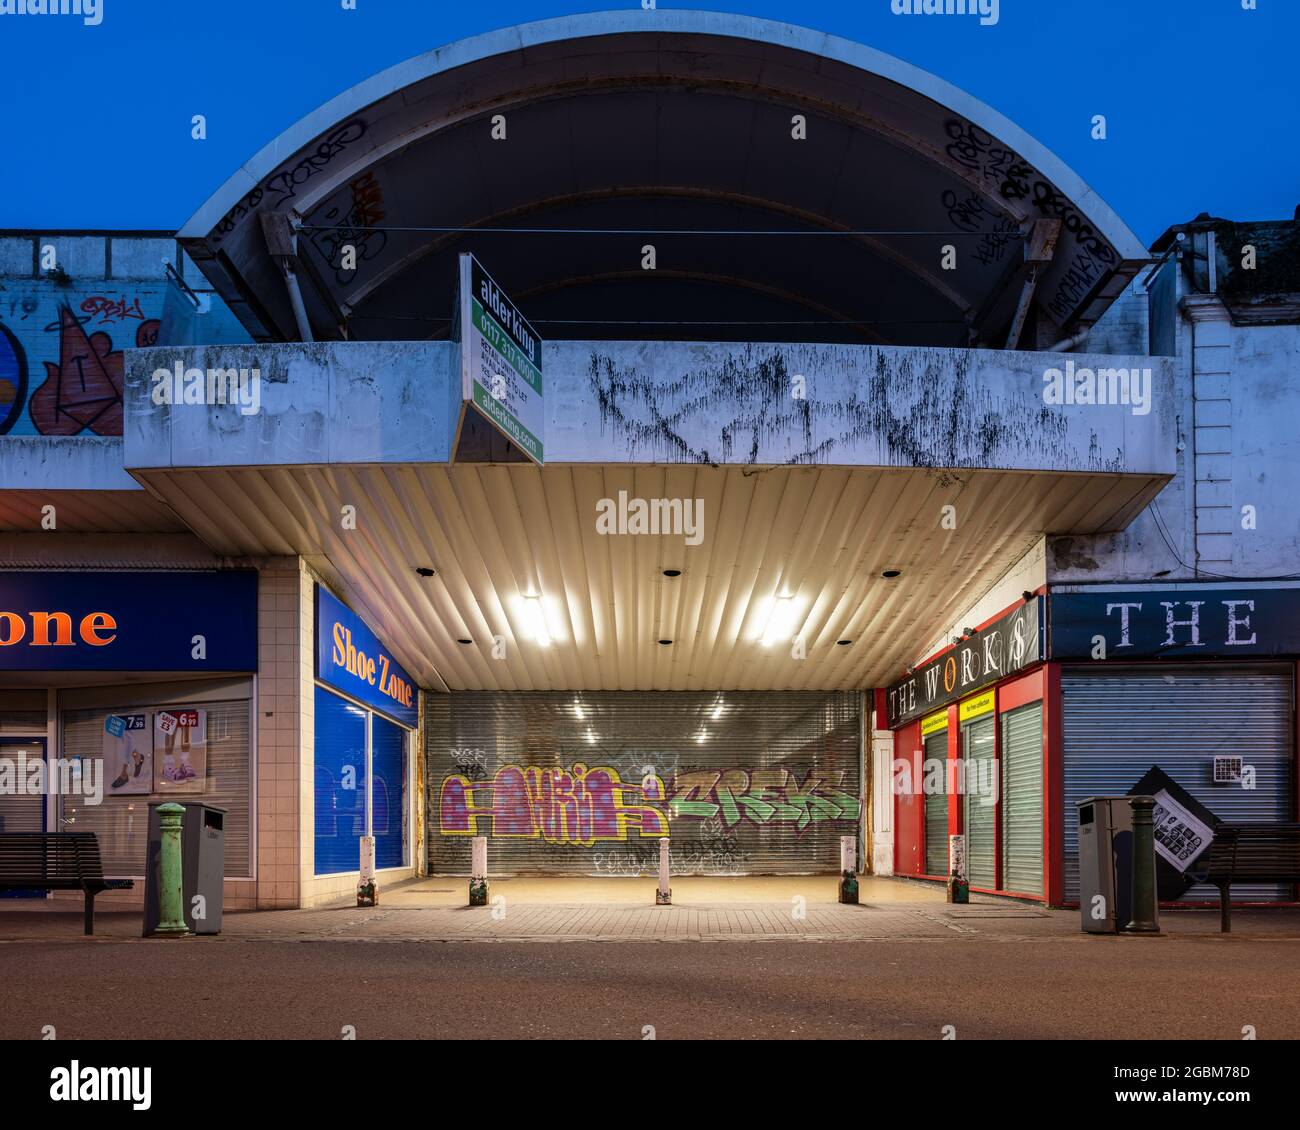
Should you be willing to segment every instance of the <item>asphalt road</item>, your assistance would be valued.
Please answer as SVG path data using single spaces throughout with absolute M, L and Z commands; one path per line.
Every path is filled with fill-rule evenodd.
M 768 1038 L 937 1039 L 950 1024 L 957 1038 L 1241 1039 L 1244 1025 L 1254 1026 L 1259 1039 L 1300 1038 L 1300 940 L 1202 938 L 787 942 L 783 941 L 446 943 L 428 942 L 193 940 L 185 942 L 12 942 L 0 946 L 0 1039 L 39 1039 L 44 1026 L 53 1024 L 58 1039 L 131 1038 L 339 1039 L 350 1024 L 358 1039 L 583 1038 L 641 1040 L 652 1026 L 655 1038 L 763 1039 Z

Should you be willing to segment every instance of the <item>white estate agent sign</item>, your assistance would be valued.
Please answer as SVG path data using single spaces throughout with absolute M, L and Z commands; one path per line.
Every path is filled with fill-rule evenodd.
M 460 254 L 460 313 L 463 397 L 466 404 L 473 404 L 495 427 L 537 464 L 543 464 L 543 389 L 541 338 L 471 254 Z

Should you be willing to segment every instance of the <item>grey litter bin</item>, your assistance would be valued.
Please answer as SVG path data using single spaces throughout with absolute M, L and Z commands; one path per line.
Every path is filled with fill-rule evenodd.
M 1086 798 L 1078 802 L 1078 844 L 1081 924 L 1084 932 L 1114 934 L 1130 922 L 1132 909 L 1132 823 L 1131 796 L 1099 796 Z
M 194 934 L 218 934 L 221 928 L 223 904 L 224 858 L 224 821 L 227 809 L 182 797 L 150 802 L 145 876 L 146 883 L 143 932 L 146 937 L 154 932 L 160 919 L 160 876 L 161 834 L 158 807 L 164 803 L 174 802 L 184 805 L 181 836 L 183 908 L 186 924 Z M 195 918 L 195 895 L 203 897 L 204 918 Z

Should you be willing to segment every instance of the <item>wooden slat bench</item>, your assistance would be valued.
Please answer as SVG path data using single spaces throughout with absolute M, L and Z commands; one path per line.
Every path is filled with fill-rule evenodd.
M 84 934 L 93 936 L 93 913 L 95 896 L 102 891 L 133 888 L 133 880 L 105 878 L 97 838 L 94 833 L 0 833 L 0 889 L 81 890 L 85 897 Z
M 1261 824 L 1220 824 L 1204 856 L 1197 862 L 1194 872 L 1196 879 L 1219 887 L 1221 905 L 1221 932 L 1231 932 L 1230 887 L 1232 883 L 1300 883 L 1300 823 Z

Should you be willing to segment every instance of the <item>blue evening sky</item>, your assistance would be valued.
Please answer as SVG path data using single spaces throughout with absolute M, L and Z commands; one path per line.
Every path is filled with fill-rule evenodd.
M 7 132 L 0 175 L 0 227 L 177 229 L 244 159 L 320 103 L 389 64 L 468 35 L 552 16 L 640 5 L 640 1 L 496 0 L 488 4 L 442 0 L 357 0 L 357 11 L 344 11 L 339 0 L 103 0 L 103 22 L 90 28 L 74 17 L 0 16 L 0 92 Z M 971 17 L 894 16 L 888 0 L 710 0 L 696 4 L 680 1 L 659 6 L 734 11 L 803 25 L 862 42 L 933 72 L 1003 112 L 1073 167 L 1147 243 L 1167 227 L 1204 211 L 1234 219 L 1286 219 L 1300 202 L 1300 0 L 1258 0 L 1258 10 L 1243 11 L 1242 0 L 1001 0 L 999 24 L 984 29 Z M 208 116 L 208 141 L 191 141 L 189 119 L 198 112 Z M 1090 140 L 1090 119 L 1095 113 L 1108 116 L 1109 140 Z

